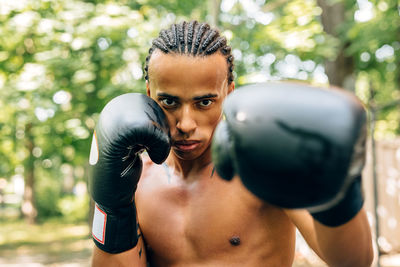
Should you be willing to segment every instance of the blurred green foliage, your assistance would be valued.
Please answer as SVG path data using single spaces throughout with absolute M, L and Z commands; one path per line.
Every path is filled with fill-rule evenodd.
M 143 65 L 151 40 L 157 36 L 158 31 L 172 23 L 187 19 L 214 21 L 231 43 L 236 61 L 236 85 L 252 82 L 283 79 L 301 80 L 319 84 L 327 84 L 328 78 L 323 70 L 326 60 L 335 60 L 342 48 L 354 64 L 353 73 L 348 74 L 353 78 L 357 95 L 365 102 L 379 106 L 400 97 L 399 89 L 400 29 L 399 2 L 393 0 L 323 1 L 309 0 L 273 1 L 257 0 L 189 1 L 162 0 L 85 1 L 39 0 L 7 1 L 1 0 L 0 8 L 0 177 L 10 182 L 16 175 L 25 176 L 32 171 L 34 175 L 35 202 L 39 217 L 67 216 L 72 221 L 84 220 L 88 210 L 88 200 L 84 185 L 87 177 L 87 164 L 92 132 L 100 110 L 113 97 L 126 92 L 144 92 Z M 345 20 L 336 26 L 338 34 L 334 36 L 325 32 L 321 20 L 322 9 L 317 3 L 322 1 L 329 4 L 342 3 L 346 8 Z M 396 136 L 399 132 L 399 109 L 389 108 L 379 114 L 377 128 L 378 137 Z M 220 10 L 214 10 L 216 2 Z

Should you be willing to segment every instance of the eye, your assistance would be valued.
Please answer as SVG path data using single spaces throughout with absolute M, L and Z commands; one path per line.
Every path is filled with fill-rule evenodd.
M 199 104 L 201 107 L 207 107 L 211 105 L 213 101 L 209 99 L 207 99 L 200 101 Z
M 161 100 L 161 101 L 164 106 L 169 107 L 173 107 L 177 105 L 176 101 L 172 99 L 166 98 L 164 99 Z

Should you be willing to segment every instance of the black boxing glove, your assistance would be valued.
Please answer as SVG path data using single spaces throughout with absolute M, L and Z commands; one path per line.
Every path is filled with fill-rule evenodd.
M 91 166 L 91 172 L 89 178 L 89 188 L 92 198 L 96 202 L 92 233 L 94 242 L 100 249 L 109 253 L 119 253 L 135 247 L 138 241 L 137 232 L 136 211 L 134 203 L 134 195 L 142 169 L 142 163 L 139 153 L 146 150 L 154 163 L 160 164 L 167 158 L 170 148 L 169 128 L 165 115 L 162 110 L 154 100 L 142 94 L 130 93 L 113 98 L 102 111 L 94 132 L 89 162 Z
M 364 109 L 355 96 L 338 89 L 321 89 L 303 85 L 287 83 L 266 83 L 246 86 L 240 88 L 228 96 L 224 103 L 225 120 L 221 121 L 214 134 L 212 146 L 212 154 L 216 169 L 220 176 L 229 180 L 235 173 L 239 175 L 244 185 L 258 197 L 272 204 L 285 208 L 307 208 L 315 219 L 326 225 L 335 226 L 343 224 L 356 215 L 363 205 L 363 197 L 361 192 L 360 179 L 365 159 L 366 114 Z

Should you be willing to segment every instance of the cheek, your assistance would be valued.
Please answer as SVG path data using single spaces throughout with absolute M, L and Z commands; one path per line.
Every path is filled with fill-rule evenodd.
M 168 110 L 163 109 L 168 121 L 168 122 L 171 132 L 173 132 L 175 128 L 176 123 L 176 119 L 173 114 L 173 113 L 166 111 Z
M 221 118 L 221 108 L 216 108 L 208 111 L 203 114 L 201 123 L 198 123 L 204 127 L 206 127 L 208 132 L 213 132 L 215 129 Z

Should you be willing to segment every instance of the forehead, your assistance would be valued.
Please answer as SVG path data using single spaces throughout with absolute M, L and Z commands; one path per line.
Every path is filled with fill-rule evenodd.
M 218 53 L 206 56 L 197 56 L 177 54 L 165 54 L 159 50 L 155 50 L 152 55 L 149 64 L 149 81 L 151 90 L 164 91 L 176 91 L 180 92 L 185 91 L 203 93 L 203 91 L 207 93 L 210 91 L 221 90 L 227 86 L 227 70 L 228 66 L 225 58 L 222 54 Z

